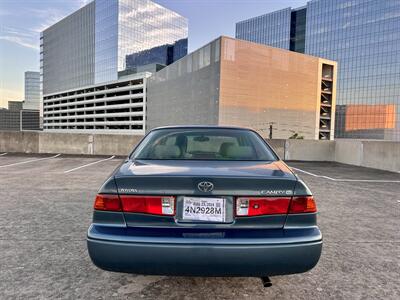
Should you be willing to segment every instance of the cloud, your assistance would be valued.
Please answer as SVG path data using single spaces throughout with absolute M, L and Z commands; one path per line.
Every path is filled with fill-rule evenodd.
M 80 0 L 68 2 L 68 7 L 64 6 L 62 9 L 53 7 L 48 7 L 44 9 L 33 7 L 27 7 L 19 13 L 22 18 L 29 18 L 33 24 L 30 28 L 20 27 L 2 26 L 0 33 L 0 40 L 3 40 L 15 43 L 23 47 L 39 50 L 39 45 L 40 33 L 76 10 L 92 1 L 93 0 Z M 5 15 L 10 15 L 11 13 L 3 9 L 0 9 L 0 16 Z M 22 24 L 23 27 L 26 24 Z
M 58 9 L 51 8 L 43 9 L 32 8 L 28 8 L 21 13 L 29 17 L 35 16 L 33 17 L 38 20 L 40 21 L 31 28 L 3 26 L 0 33 L 0 40 L 4 40 L 15 43 L 23 47 L 39 50 L 39 45 L 40 33 L 55 23 L 59 21 L 66 16 L 65 12 Z
M 0 40 L 5 40 L 11 42 L 13 42 L 21 46 L 34 49 L 37 50 L 39 49 L 38 44 L 32 43 L 30 43 L 19 37 L 15 36 L 0 36 Z
M 39 34 L 32 31 L 24 28 L 13 27 L 9 26 L 3 26 L 1 31 L 0 34 L 0 40 L 4 40 L 15 43 L 23 47 L 31 48 L 32 49 L 39 50 Z

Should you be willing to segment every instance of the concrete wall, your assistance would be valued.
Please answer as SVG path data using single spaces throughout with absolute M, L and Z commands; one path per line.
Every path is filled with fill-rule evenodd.
M 334 160 L 341 163 L 356 165 L 361 166 L 362 159 L 363 155 L 363 145 L 362 141 L 356 140 L 337 139 L 339 140 L 335 140 L 335 156 Z
M 89 148 L 89 135 L 87 134 L 60 133 L 39 133 L 39 153 L 57 153 L 80 154 L 92 154 Z
M 314 140 L 288 139 L 285 143 L 285 160 L 291 160 L 314 161 L 333 161 L 335 156 L 335 141 L 325 141 Z
M 83 154 L 96 155 L 119 155 L 124 156 L 129 154 L 137 143 L 141 140 L 142 136 L 128 135 L 85 134 L 65 133 L 30 132 L 16 132 L 0 131 L 0 152 L 45 153 Z
M 363 151 L 363 155 L 361 163 L 361 166 L 373 168 L 393 171 L 400 172 L 400 142 L 396 142 L 384 141 L 385 142 L 377 141 L 363 141 L 362 144 Z
M 282 159 L 284 159 L 285 155 L 285 144 L 286 140 L 284 139 L 271 139 L 273 140 L 266 139 L 267 143 L 274 149 L 278 156 Z
M 39 132 L 29 132 L 7 131 L 0 131 L 0 152 L 16 152 L 35 153 L 39 153 Z
M 400 142 L 347 140 L 340 139 L 335 141 L 299 140 L 267 140 L 281 158 L 285 160 L 320 161 L 334 161 L 342 163 L 379 169 L 397 172 L 400 172 Z M 101 155 L 117 155 L 124 156 L 129 154 L 137 143 L 141 140 L 142 136 L 128 135 L 94 134 L 49 133 L 47 132 L 18 132 L 0 131 L 0 152 L 50 153 L 78 154 Z
M 142 138 L 144 136 L 124 135 L 113 135 L 99 134 L 93 136 L 94 140 L 93 150 L 93 154 L 100 155 L 107 155 L 111 154 L 116 155 L 128 155 Z
M 213 125 L 218 124 L 219 81 L 220 75 L 219 48 L 221 40 L 217 39 L 196 51 L 173 63 L 166 67 L 149 78 L 147 92 L 147 107 L 146 132 L 151 129 L 162 126 L 171 125 Z M 208 60 L 204 59 L 207 55 Z
M 282 159 L 289 160 L 316 161 L 333 161 L 346 164 L 361 166 L 396 172 L 400 172 L 400 142 L 382 141 L 367 141 L 344 139 L 340 139 L 333 141 L 301 140 L 285 140 L 284 148 L 284 156 L 279 154 Z M 278 153 L 282 151 L 281 139 L 277 144 Z M 274 147 L 273 139 L 269 144 Z
M 353 140 L 339 139 L 335 141 L 335 156 L 334 160 L 338 162 L 348 164 L 373 168 L 398 172 L 400 172 L 400 142 L 382 141 L 371 141 Z

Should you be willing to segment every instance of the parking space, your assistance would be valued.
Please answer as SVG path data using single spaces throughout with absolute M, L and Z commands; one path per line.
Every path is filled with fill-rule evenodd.
M 335 181 L 350 181 L 360 182 L 364 181 L 375 182 L 396 182 L 400 183 L 400 173 L 396 173 L 384 171 L 368 168 L 363 167 L 359 167 L 355 168 L 354 166 L 342 164 L 334 162 L 330 162 L 316 163 L 311 164 L 308 162 L 290 162 L 289 164 L 303 174 L 307 174 L 313 176 Z
M 2 153 L 5 155 L 0 156 L 0 166 L 3 166 L 15 163 L 18 163 L 34 159 L 42 158 L 43 156 L 39 154 L 35 155 L 29 155 L 29 156 L 21 154 L 14 154 Z
M 12 174 L 18 175 L 19 174 L 24 174 L 28 172 L 42 173 L 44 176 L 66 174 L 80 170 L 80 172 L 91 172 L 97 163 L 102 168 L 109 166 L 107 165 L 116 166 L 122 159 L 121 157 L 109 156 L 82 156 L 59 154 L 35 155 L 24 156 L 20 155 L 12 155 L 8 154 L 0 159 L 0 173 L 8 173 L 11 168 L 12 170 Z
M 263 288 L 258 278 L 204 278 L 141 276 L 100 271 L 92 265 L 86 251 L 85 237 L 87 228 L 90 224 L 93 200 L 99 187 L 109 174 L 122 162 L 123 158 L 56 155 L 17 155 L 9 153 L 0 157 L 0 222 L 0 299 L 35 298 L 94 299 L 98 298 L 131 299 L 143 298 L 148 299 L 206 299 L 210 298 L 235 299 L 396 299 L 400 298 L 400 183 L 400 174 L 332 163 L 296 162 L 289 163 L 310 187 L 314 192 L 320 213 L 319 223 L 324 236 L 324 247 L 321 259 L 316 268 L 305 274 L 277 277 L 272 277 L 273 284 L 272 288 Z M 343 181 L 330 179 L 352 179 L 355 181 Z

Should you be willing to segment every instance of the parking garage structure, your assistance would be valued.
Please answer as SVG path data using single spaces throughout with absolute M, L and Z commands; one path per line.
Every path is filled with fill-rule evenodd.
M 322 140 L 334 140 L 337 63 L 330 60 L 246 41 L 222 36 L 152 75 L 148 82 L 147 116 L 146 123 L 147 130 L 160 126 L 193 124 L 198 125 L 233 125 L 253 128 L 264 137 L 278 139 L 296 138 Z
M 145 127 L 145 114 L 146 84 L 147 78 L 152 74 L 148 72 L 127 76 L 118 80 L 55 93 L 49 94 L 43 96 L 43 108 L 44 112 L 43 123 L 45 131 L 54 132 L 97 133 L 143 134 Z

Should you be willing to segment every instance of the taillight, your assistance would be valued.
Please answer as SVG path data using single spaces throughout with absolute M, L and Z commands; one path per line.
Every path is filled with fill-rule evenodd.
M 274 198 L 270 197 L 240 197 L 236 199 L 236 216 L 251 216 L 266 215 L 283 214 L 287 214 L 289 205 L 291 199 L 289 198 L 278 197 Z
M 312 213 L 317 212 L 317 209 L 316 204 L 313 198 L 313 196 L 302 196 L 298 197 L 293 197 L 290 206 L 289 210 L 289 214 L 308 213 Z
M 125 195 L 120 195 L 122 206 L 124 212 L 143 213 L 149 214 L 164 215 L 175 215 L 175 197 L 171 196 L 147 196 Z
M 299 196 L 297 197 L 288 198 L 284 197 L 240 197 L 236 199 L 236 216 L 255 216 L 264 215 L 285 214 L 289 213 L 289 214 L 312 213 L 317 212 L 316 204 L 312 196 Z
M 120 202 L 118 195 L 104 194 L 98 194 L 96 197 L 94 205 L 94 209 L 98 210 L 113 211 L 120 211 L 122 210 Z
M 95 210 L 112 211 L 118 211 L 138 213 L 142 213 L 160 215 L 175 215 L 175 197 L 171 196 L 146 196 L 128 195 L 124 195 L 98 194 L 96 197 L 94 207 Z

